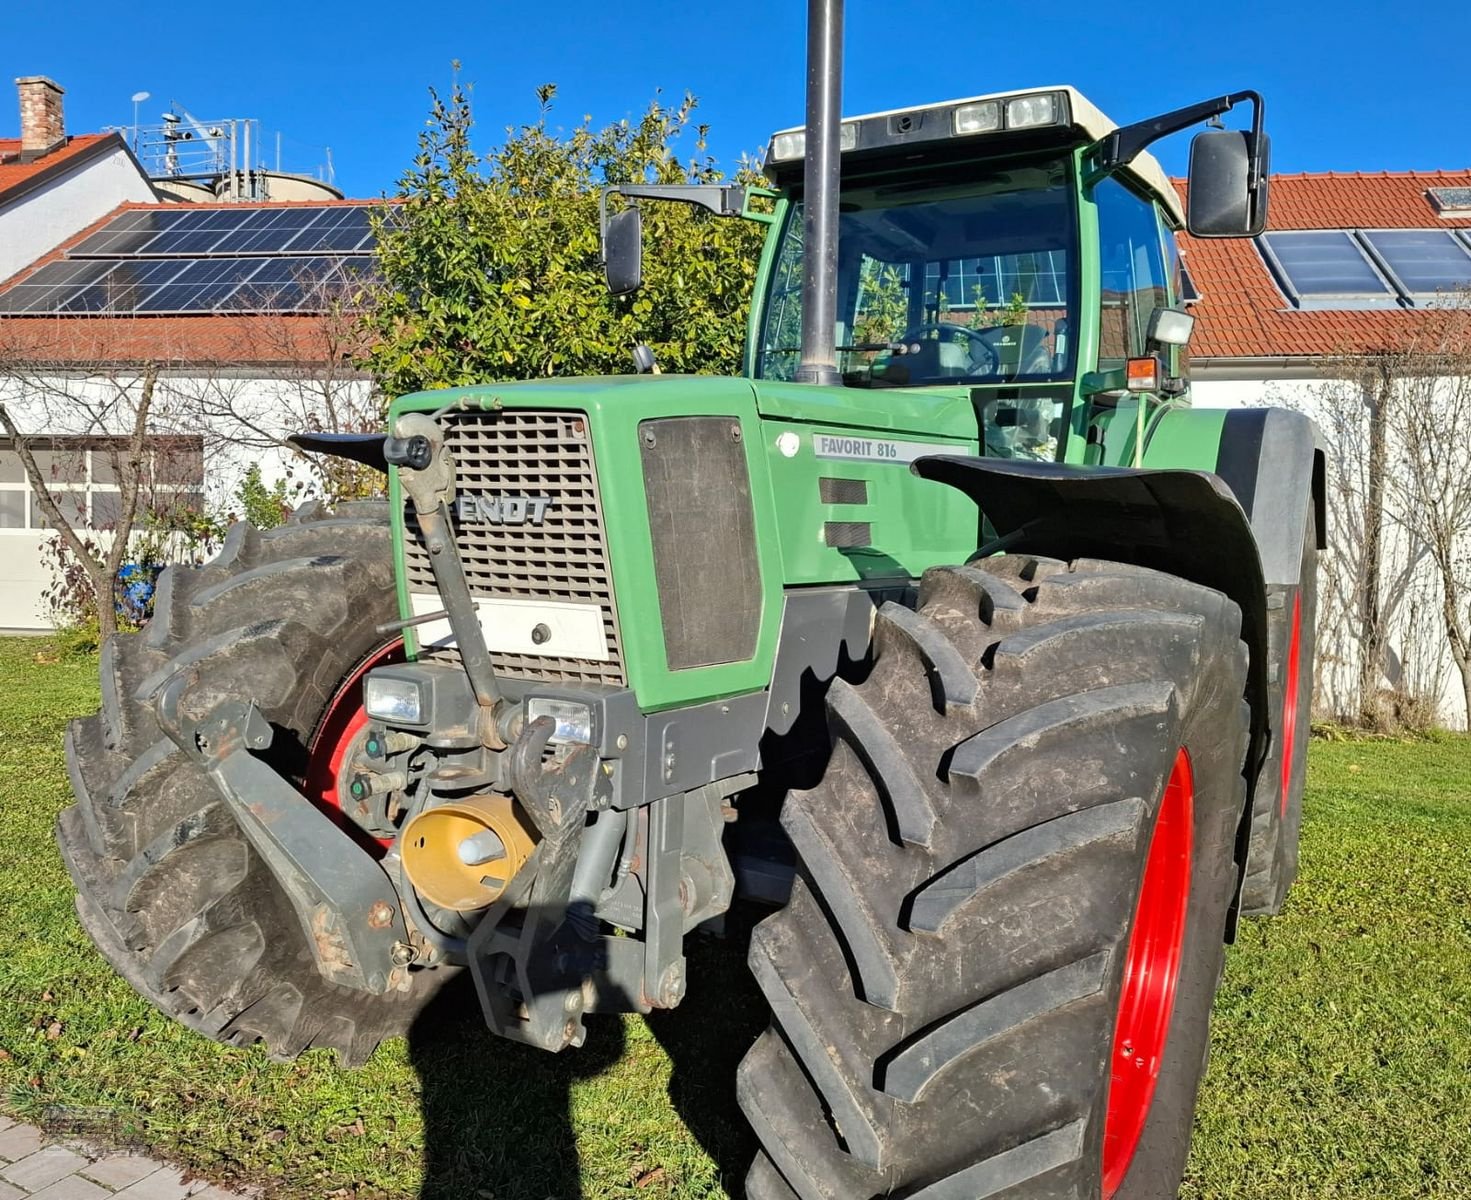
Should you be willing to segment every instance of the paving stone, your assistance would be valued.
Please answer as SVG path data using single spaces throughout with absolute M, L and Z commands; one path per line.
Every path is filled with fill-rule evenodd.
M 0 1161 L 12 1161 L 24 1158 L 40 1149 L 41 1137 L 39 1129 L 25 1124 L 13 1124 L 10 1128 L 0 1131 Z
M 86 1165 L 88 1159 L 62 1146 L 49 1146 L 12 1163 L 0 1171 L 0 1178 L 26 1191 L 37 1191 L 73 1172 L 78 1168 Z
M 197 1178 L 185 1183 L 182 1170 L 146 1157 L 123 1152 L 105 1153 L 94 1159 L 99 1150 L 84 1144 L 66 1143 L 42 1147 L 42 1130 L 0 1115 L 0 1200 L 107 1200 L 110 1196 L 137 1200 L 262 1200 L 259 1191 L 236 1192 Z
M 158 1170 L 115 1194 L 128 1200 L 184 1200 L 190 1189 L 183 1181 L 182 1171 L 171 1167 L 163 1167 Z
M 33 1194 L 28 1200 L 100 1200 L 113 1194 L 100 1186 L 76 1174 L 71 1174 Z
M 158 1170 L 160 1165 L 157 1161 L 133 1155 L 114 1155 L 102 1158 L 80 1169 L 79 1173 L 114 1190 L 125 1188 Z

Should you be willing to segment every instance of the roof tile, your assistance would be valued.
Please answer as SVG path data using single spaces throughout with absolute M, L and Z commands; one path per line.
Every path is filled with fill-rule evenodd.
M 21 141 L 17 138 L 0 138 L 0 202 L 4 201 L 6 194 L 40 174 L 80 155 L 87 149 L 108 138 L 116 138 L 117 134 L 92 134 L 73 136 L 67 139 L 66 144 L 30 162 L 20 162 Z

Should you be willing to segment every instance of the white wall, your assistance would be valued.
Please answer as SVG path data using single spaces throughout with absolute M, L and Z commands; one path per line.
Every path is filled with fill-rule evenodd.
M 239 510 L 236 492 L 250 466 L 259 465 L 267 486 L 281 480 L 311 480 L 310 464 L 294 451 L 273 442 L 305 427 L 314 399 L 290 379 L 241 375 L 179 375 L 160 378 L 152 407 L 155 432 L 200 435 L 204 448 L 203 492 L 207 511 L 222 516 Z M 0 396 L 23 433 L 34 435 L 125 435 L 131 428 L 138 380 L 134 375 L 105 380 L 53 376 L 23 386 L 22 381 L 0 379 Z M 51 571 L 43 564 L 42 547 L 51 534 L 32 529 L 0 527 L 0 629 L 43 630 L 52 626 L 41 594 L 51 581 Z M 370 386 L 364 381 L 341 384 L 358 403 L 367 397 Z M 57 394 L 64 391 L 77 400 L 74 404 L 58 403 Z M 312 488 L 292 495 L 298 501 L 312 497 Z
M 1325 380 L 1319 379 L 1271 380 L 1263 379 L 1241 380 L 1207 380 L 1193 381 L 1191 385 L 1192 404 L 1202 408 L 1230 408 L 1255 406 L 1270 404 L 1300 408 L 1309 403 Z
M 127 152 L 121 147 L 33 190 L 0 210 L 0 280 L 6 280 L 125 202 L 151 202 L 156 200 L 149 184 Z
M 1392 621 L 1388 646 L 1389 672 L 1381 682 L 1386 689 L 1423 691 L 1434 699 L 1441 722 L 1450 727 L 1468 729 L 1468 716 L 1464 697 L 1439 616 L 1440 585 L 1431 564 L 1424 561 L 1407 576 L 1403 600 Z M 1333 584 L 1334 556 L 1331 548 L 1320 557 L 1320 613 L 1315 697 L 1325 716 L 1341 712 L 1358 687 L 1359 647 L 1355 628 L 1324 594 Z M 1192 403 L 1201 408 L 1230 408 L 1263 405 L 1285 406 L 1313 415 L 1320 410 L 1328 380 L 1321 378 L 1283 380 L 1260 378 L 1251 380 L 1205 380 L 1192 382 Z M 1408 559 L 1409 549 L 1404 531 L 1388 520 L 1382 533 L 1386 575 Z M 1330 463 L 1329 521 L 1334 521 Z M 1467 447 L 1467 469 L 1471 471 L 1471 447 Z

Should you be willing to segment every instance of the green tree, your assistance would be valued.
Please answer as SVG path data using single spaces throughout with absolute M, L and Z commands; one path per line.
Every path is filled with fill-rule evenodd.
M 665 371 L 737 374 L 762 227 L 743 220 L 724 220 L 685 205 L 645 202 L 645 286 L 633 296 L 614 300 L 606 294 L 600 262 L 598 194 L 604 182 L 711 182 L 722 178 L 705 151 L 705 126 L 692 126 L 693 96 L 671 109 L 655 100 L 641 117 L 595 130 L 588 118 L 567 133 L 548 124 L 555 86 L 539 87 L 540 114 L 534 123 L 507 130 L 506 142 L 483 157 L 472 147 L 473 118 L 467 91 L 457 83 L 447 100 L 436 94 L 414 163 L 399 181 L 397 212 L 379 231 L 377 255 L 382 287 L 366 317 L 371 338 L 364 363 L 388 395 L 432 387 L 550 376 L 627 372 L 634 343 L 648 342 Z M 672 150 L 676 140 L 693 131 L 698 158 L 682 163 Z
M 277 527 L 283 523 L 291 509 L 285 480 L 277 480 L 271 487 L 265 484 L 259 464 L 251 464 L 236 489 L 235 498 L 240 507 L 243 519 L 263 530 Z

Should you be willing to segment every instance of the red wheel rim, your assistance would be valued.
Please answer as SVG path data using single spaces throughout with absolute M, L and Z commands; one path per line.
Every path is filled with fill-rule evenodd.
M 1292 629 L 1287 658 L 1282 733 L 1280 815 L 1285 817 L 1289 805 L 1298 712 L 1298 701 L 1301 619 L 1301 592 L 1295 599 L 1292 621 Z
M 1147 856 L 1127 954 L 1110 1061 L 1111 1070 L 1103 1147 L 1103 1195 L 1111 1198 L 1118 1190 L 1132 1161 L 1147 1120 L 1162 1065 L 1180 972 L 1190 889 L 1193 830 L 1193 775 L 1187 751 L 1179 750 L 1165 791 Z
M 369 719 L 363 706 L 361 685 L 364 675 L 374 667 L 405 658 L 402 639 L 379 648 L 362 661 L 340 684 L 326 707 L 308 748 L 308 757 L 301 790 L 310 801 L 367 847 L 379 855 L 391 845 L 391 839 L 375 839 L 349 819 L 344 809 L 341 788 L 354 741 L 367 725 Z

